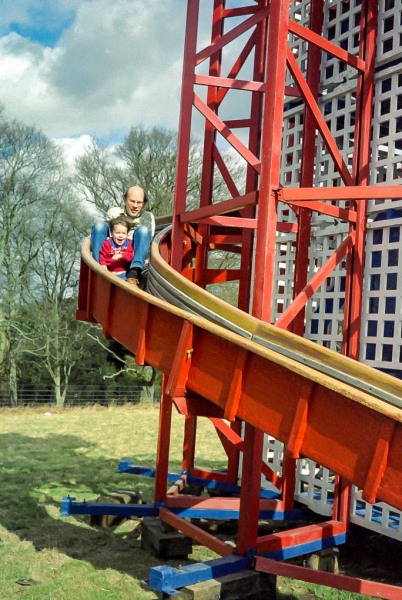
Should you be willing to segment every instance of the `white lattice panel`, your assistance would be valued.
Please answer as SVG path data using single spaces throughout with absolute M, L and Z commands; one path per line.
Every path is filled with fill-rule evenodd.
M 402 279 L 398 272 L 402 259 L 399 255 L 400 238 L 399 229 L 402 216 L 402 200 L 384 200 L 370 201 L 369 210 L 370 220 L 367 238 L 361 348 L 359 359 L 401 377 L 402 350 L 399 341 L 402 334 L 401 310 Z M 377 40 L 377 63 L 373 117 L 373 132 L 371 174 L 371 184 L 399 184 L 402 173 L 402 0 L 386 0 L 379 3 L 379 24 Z M 319 105 L 345 161 L 350 167 L 354 148 L 354 123 L 356 72 L 328 54 L 323 52 Z M 307 306 L 305 336 L 336 351 L 340 348 L 345 280 L 344 266 L 341 262 Z M 356 52 L 358 45 L 360 14 L 360 2 L 338 1 L 325 3 L 323 35 L 351 52 Z M 298 99 L 290 98 L 285 113 L 281 170 L 283 184 L 290 187 L 298 185 L 299 178 L 303 120 L 303 105 Z M 293 236 L 280 234 L 278 238 L 276 257 L 276 275 L 273 313 L 276 320 L 292 300 L 293 262 L 295 249 Z M 327 217 L 313 214 L 309 277 L 315 273 L 334 248 L 340 244 L 348 226 Z M 330 156 L 317 134 L 317 151 L 315 164 L 314 185 L 323 186 L 342 184 Z M 306 43 L 291 34 L 290 44 L 302 70 L 306 68 Z M 308 22 L 309 2 L 300 1 L 293 5 L 293 17 L 304 25 Z M 288 206 L 279 205 L 280 220 L 295 222 L 295 216 Z M 293 83 L 289 75 L 287 84 Z
M 306 506 L 314 512 L 327 517 L 331 517 L 333 509 L 335 475 L 329 470 L 321 466 L 314 461 L 304 458 L 297 461 L 296 466 L 296 477 L 295 500 Z M 362 499 L 361 492 L 356 486 L 352 486 L 350 514 L 350 521 L 357 525 L 397 540 L 402 540 L 402 512 L 382 502 L 371 504 Z M 266 461 L 273 471 L 281 477 L 282 471 L 283 445 L 270 436 L 265 436 L 264 456 Z M 263 486 L 272 490 L 272 484 L 263 481 Z
M 366 264 L 364 286 L 363 313 L 365 317 L 362 324 L 360 352 L 360 360 L 397 376 L 402 377 L 401 365 L 402 355 L 401 335 L 402 329 L 402 275 L 401 270 L 402 258 L 401 251 L 402 231 L 402 214 L 400 218 L 372 221 L 367 237 Z
M 297 470 L 295 499 L 311 508 L 314 512 L 331 517 L 334 497 L 334 476 L 328 469 L 321 467 L 311 460 L 307 459 L 301 459 L 297 461 Z
M 352 491 L 350 521 L 358 525 L 395 539 L 402 540 L 402 513 L 395 509 L 384 503 L 370 504 L 362 500 L 360 491 L 353 485 Z

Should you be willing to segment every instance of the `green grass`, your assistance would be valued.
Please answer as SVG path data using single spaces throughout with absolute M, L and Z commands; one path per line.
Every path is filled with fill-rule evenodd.
M 0 500 L 0 599 L 22 598 L 32 600 L 141 600 L 154 599 L 159 597 L 140 583 L 149 577 L 149 568 L 169 562 L 158 560 L 141 549 L 140 522 L 134 519 L 113 528 L 101 529 L 90 527 L 89 518 L 79 515 L 63 518 L 59 515 L 61 498 L 70 495 L 80 501 L 96 499 L 100 495 L 122 488 L 141 490 L 146 500 L 152 501 L 153 479 L 115 473 L 118 460 L 128 458 L 140 465 L 155 466 L 159 411 L 157 407 L 132 407 L 80 409 L 62 411 L 17 409 L 0 411 L 1 495 Z M 359 594 L 351 594 L 280 578 L 278 587 L 281 599 L 317 598 L 334 599 L 360 598 Z M 205 458 L 202 462 L 204 468 L 218 468 L 225 465 L 224 454 L 211 425 L 205 421 L 200 427 L 197 445 L 198 455 Z M 180 469 L 184 419 L 175 414 L 172 426 L 171 469 Z M 216 555 L 195 544 L 190 561 L 210 560 Z M 171 566 L 178 566 L 179 562 L 170 561 Z

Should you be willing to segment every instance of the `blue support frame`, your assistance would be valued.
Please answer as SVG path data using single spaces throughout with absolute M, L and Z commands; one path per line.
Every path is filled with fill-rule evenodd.
M 246 570 L 253 569 L 255 555 L 250 551 L 247 557 L 233 555 L 202 563 L 195 564 L 176 569 L 166 565 L 150 569 L 150 577 L 147 583 L 148 587 L 156 591 L 171 595 L 178 595 L 178 589 L 186 586 Z M 127 517 L 159 517 L 159 507 L 165 506 L 164 501 L 152 504 L 115 504 L 96 502 L 77 502 L 71 497 L 64 497 L 61 504 L 61 516 L 65 517 L 75 514 L 104 515 Z M 337 536 L 316 540 L 307 544 L 302 544 L 285 547 L 275 551 L 264 553 L 261 556 L 281 561 L 309 553 L 315 552 L 345 543 L 347 535 L 343 534 Z M 240 511 L 229 509 L 207 509 L 187 507 L 169 507 L 172 513 L 187 519 L 203 519 L 238 520 Z M 168 481 L 182 481 L 182 475 L 186 476 L 185 480 L 186 484 L 199 486 L 205 489 L 216 490 L 226 493 L 238 494 L 241 490 L 239 486 L 222 482 L 190 476 L 184 472 L 180 473 L 169 472 Z M 305 518 L 305 511 L 297 509 L 286 511 L 280 510 L 264 510 L 259 513 L 259 520 L 297 520 Z M 154 478 L 156 473 L 155 469 L 135 464 L 131 461 L 126 460 L 119 463 L 117 471 Z M 280 495 L 274 491 L 260 489 L 260 498 L 275 499 Z
M 186 484 L 199 486 L 209 490 L 219 490 L 226 493 L 240 494 L 241 488 L 237 484 L 221 482 L 214 480 L 191 476 L 185 470 L 181 473 L 168 472 L 168 481 L 178 481 L 184 474 L 186 477 Z M 137 465 L 129 460 L 122 460 L 118 465 L 117 472 L 122 473 L 127 473 L 155 478 L 156 470 L 145 466 Z M 260 498 L 269 499 L 279 499 L 281 494 L 272 490 L 260 489 Z
M 73 514 L 105 515 L 125 517 L 143 517 L 147 516 L 158 517 L 160 506 L 165 506 L 165 502 L 159 502 L 152 504 L 122 504 L 102 503 L 94 501 L 75 502 L 75 498 L 63 497 L 61 505 L 61 516 L 67 517 Z M 171 512 L 183 518 L 228 520 L 238 520 L 240 511 L 233 509 L 210 509 L 182 507 L 170 507 Z M 186 484 L 198 486 L 210 490 L 220 491 L 224 494 L 240 494 L 241 489 L 239 485 L 191 476 L 185 473 L 168 472 L 168 481 L 181 481 L 181 476 L 186 475 Z M 277 510 L 263 510 L 258 514 L 261 520 L 297 520 L 305 518 L 305 512 L 299 508 L 287 511 Z M 117 473 L 129 473 L 154 478 L 156 473 L 154 468 L 138 465 L 129 460 L 123 460 L 118 464 Z M 260 489 L 260 498 L 275 500 L 281 496 L 276 491 Z
M 323 550 L 341 545 L 345 543 L 347 539 L 347 533 L 334 536 L 318 539 L 308 543 L 288 546 L 275 551 L 262 553 L 261 556 L 275 560 L 282 561 L 304 555 L 322 551 Z
M 150 577 L 146 584 L 152 589 L 156 591 L 171 595 L 177 595 L 179 588 L 216 578 L 250 569 L 252 566 L 252 559 L 245 557 L 235 556 L 231 556 L 217 559 L 203 563 L 198 563 L 190 565 L 177 569 L 166 565 L 150 569 Z
M 62 517 L 67 517 L 75 514 L 104 515 L 128 517 L 134 516 L 143 517 L 151 516 L 158 517 L 159 507 L 155 505 L 137 504 L 118 504 L 94 502 L 75 502 L 75 498 L 71 497 L 63 497 L 62 499 L 60 513 Z
M 61 504 L 61 516 L 66 517 L 76 514 L 105 515 L 127 517 L 147 517 L 145 516 L 157 517 L 159 513 L 159 509 L 164 503 L 147 504 L 119 504 L 95 502 L 75 502 L 75 498 L 69 497 L 63 497 Z M 173 513 L 183 518 L 196 519 L 238 520 L 239 516 L 239 510 L 223 509 L 213 509 L 170 507 L 169 510 Z M 286 511 L 264 510 L 259 513 L 260 520 L 298 520 L 304 517 L 305 513 L 299 510 Z

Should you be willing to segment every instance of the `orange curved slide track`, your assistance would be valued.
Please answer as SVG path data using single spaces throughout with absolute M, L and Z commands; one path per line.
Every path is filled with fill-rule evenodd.
M 299 360 L 258 344 L 205 319 L 175 307 L 119 280 L 98 265 L 92 258 L 88 239 L 83 246 L 77 318 L 102 324 L 104 336 L 114 338 L 135 354 L 138 364 L 150 364 L 167 376 L 167 392 L 173 399 L 212 404 L 216 415 L 232 421 L 238 418 L 283 442 L 292 458 L 308 457 L 361 488 L 365 500 L 372 502 L 380 500 L 402 510 L 402 410 L 398 404 L 402 399 L 402 382 L 272 326 L 253 320 L 256 329 L 254 334 L 297 351 Z M 396 405 L 381 398 L 381 391 L 397 399 Z M 325 365 L 323 370 L 314 369 L 309 361 L 313 353 L 315 363 Z M 366 384 L 363 390 L 358 383 L 364 379 Z M 346 382 L 339 375 L 343 368 Z M 332 376 L 332 369 L 338 373 L 338 377 Z

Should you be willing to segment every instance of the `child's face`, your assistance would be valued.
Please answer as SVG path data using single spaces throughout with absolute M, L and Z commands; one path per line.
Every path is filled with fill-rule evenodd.
M 126 226 L 121 224 L 116 224 L 113 229 L 112 233 L 112 237 L 114 241 L 117 245 L 122 245 L 125 241 L 127 238 L 128 234 L 128 230 Z

